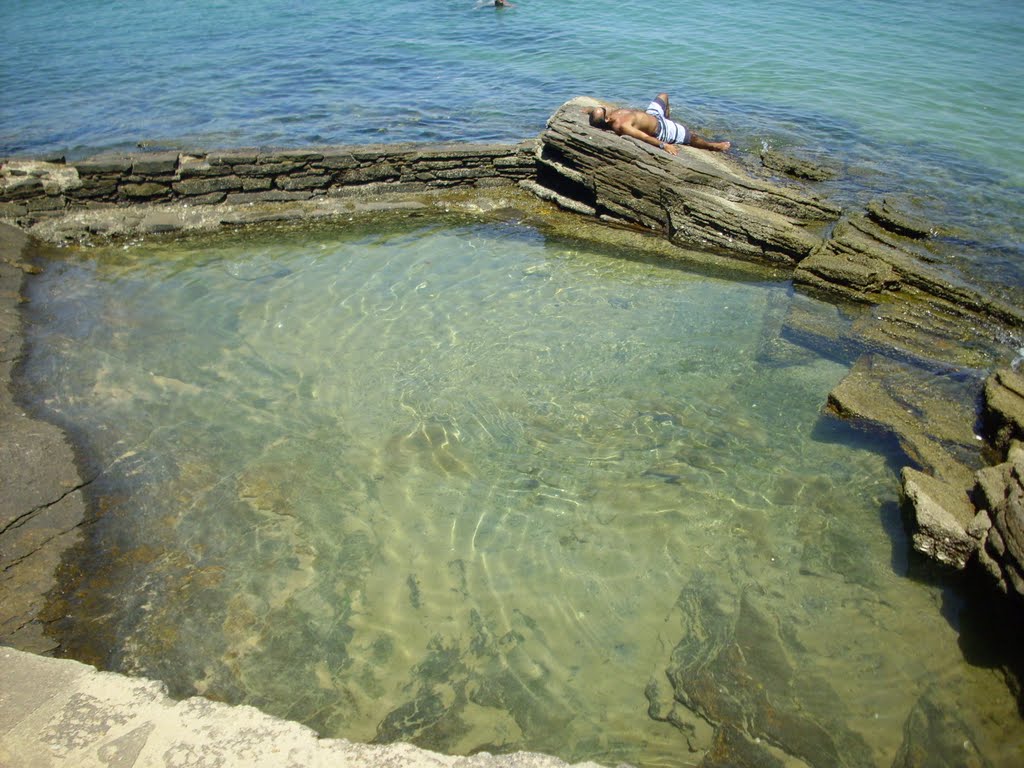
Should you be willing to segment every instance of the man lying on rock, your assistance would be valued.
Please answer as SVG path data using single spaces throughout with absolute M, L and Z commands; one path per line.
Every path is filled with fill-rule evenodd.
M 724 151 L 730 149 L 731 141 L 709 141 L 670 119 L 669 97 L 667 93 L 659 93 L 645 111 L 625 108 L 619 108 L 609 111 L 605 106 L 589 107 L 584 110 L 589 116 L 591 126 L 613 130 L 616 134 L 630 136 L 675 155 L 680 151 L 676 145 L 683 144 L 696 148 L 714 151 Z

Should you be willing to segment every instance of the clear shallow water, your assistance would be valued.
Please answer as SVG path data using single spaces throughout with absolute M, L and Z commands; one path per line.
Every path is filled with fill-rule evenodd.
M 775 704 L 860 746 L 849 764 L 889 766 L 903 741 L 905 722 L 921 702 L 970 728 L 965 754 L 1006 766 L 1019 759 L 1024 727 L 998 670 L 966 664 L 940 588 L 909 577 L 890 459 L 819 410 L 846 367 L 778 340 L 777 327 L 793 298 L 787 284 L 725 281 L 544 238 L 520 224 L 454 222 L 349 230 L 327 228 L 236 233 L 181 243 L 143 243 L 110 250 L 70 251 L 32 282 L 30 344 L 22 381 L 54 418 L 77 426 L 101 475 L 91 487 L 103 515 L 93 527 L 95 552 L 68 604 L 71 652 L 107 667 L 164 679 L 178 696 L 197 692 L 304 721 L 325 735 L 412 742 L 444 751 L 531 749 L 609 764 L 678 765 L 689 755 L 685 734 L 648 716 L 647 681 L 664 681 L 670 654 L 692 621 L 712 635 L 723 632 L 715 616 L 760 617 L 759 632 L 743 640 L 751 690 L 768 690 Z
M 4 103 L 0 116 L 0 154 L 61 151 L 72 157 L 136 144 L 209 147 L 443 140 L 516 141 L 536 135 L 559 104 L 581 93 L 642 106 L 658 90 L 670 91 L 677 116 L 704 132 L 733 139 L 738 157 L 754 160 L 765 145 L 838 163 L 844 173 L 836 191 L 853 203 L 882 195 L 908 199 L 937 221 L 964 228 L 964 246 L 957 258 L 976 277 L 1024 288 L 1024 146 L 1019 135 L 1024 119 L 1024 4 L 1002 0 L 823 3 L 806 0 L 715 2 L 700 0 L 670 11 L 636 0 L 524 0 L 511 10 L 475 9 L 475 0 L 360 2 L 353 0 L 311 0 L 295 6 L 264 0 L 242 3 L 209 0 L 21 3 L 7 0 L 0 3 L 4 40 Z

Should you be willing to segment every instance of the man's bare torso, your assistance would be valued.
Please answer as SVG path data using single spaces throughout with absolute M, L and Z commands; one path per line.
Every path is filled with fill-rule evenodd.
M 615 132 L 621 134 L 626 126 L 630 126 L 650 136 L 656 136 L 658 129 L 658 121 L 654 116 L 640 110 L 620 108 L 607 113 L 607 123 Z

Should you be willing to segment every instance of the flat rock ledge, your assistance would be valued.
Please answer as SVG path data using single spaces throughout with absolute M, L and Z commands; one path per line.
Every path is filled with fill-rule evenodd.
M 114 765 L 147 768 L 186 766 L 193 768 L 558 768 L 568 765 L 555 757 L 523 752 L 499 756 L 483 753 L 468 757 L 448 756 L 404 744 L 380 745 L 359 744 L 343 739 L 321 739 L 311 728 L 276 718 L 248 706 L 231 706 L 198 697 L 177 701 L 169 698 L 163 683 L 104 672 L 75 661 L 46 658 L 8 648 L 0 650 L 0 764 L 12 768 L 109 768 Z M 595 763 L 578 763 L 575 768 L 600 768 Z
M 87 504 L 82 493 L 88 481 L 82 479 L 77 468 L 74 453 L 61 428 L 33 419 L 17 405 L 10 390 L 11 373 L 21 353 L 22 341 L 19 307 L 22 281 L 29 267 L 21 258 L 29 239 L 20 231 L 0 223 L 0 609 L 0 642 L 38 653 L 50 652 L 57 644 L 45 635 L 43 624 L 37 619 L 45 604 L 47 593 L 57 585 L 56 572 L 64 552 L 79 542 Z

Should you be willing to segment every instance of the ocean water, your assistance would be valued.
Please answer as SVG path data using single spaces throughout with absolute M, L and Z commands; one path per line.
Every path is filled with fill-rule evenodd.
M 1018 136 L 1024 121 L 1024 3 L 1003 0 L 824 3 L 805 0 L 714 2 L 699 0 L 675 10 L 631 0 L 524 0 L 511 9 L 476 8 L 476 0 L 400 1 L 370 4 L 349 0 L 308 0 L 294 5 L 266 0 L 93 1 L 69 0 L 32 3 L 3 0 L 0 5 L 4 44 L 0 155 L 62 152 L 71 158 L 107 149 L 134 149 L 138 145 L 208 147 L 451 140 L 515 141 L 536 135 L 559 104 L 581 93 L 641 107 L 656 91 L 669 91 L 677 117 L 700 131 L 734 140 L 738 156 L 755 157 L 764 145 L 836 162 L 845 169 L 841 191 L 851 202 L 884 195 L 910 200 L 931 216 L 965 229 L 963 262 L 977 277 L 1024 286 L 1024 145 Z

